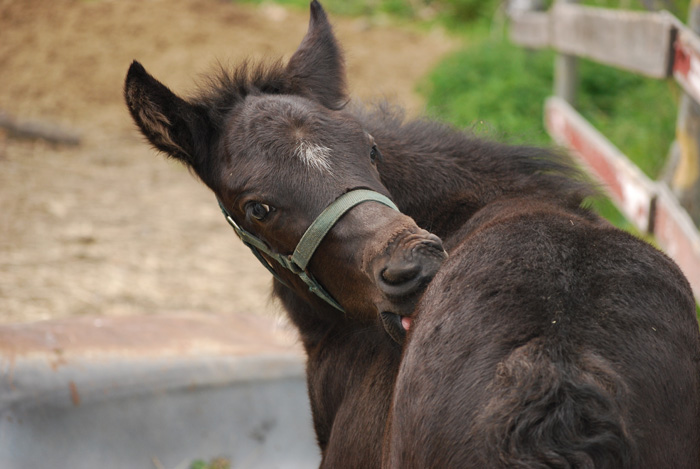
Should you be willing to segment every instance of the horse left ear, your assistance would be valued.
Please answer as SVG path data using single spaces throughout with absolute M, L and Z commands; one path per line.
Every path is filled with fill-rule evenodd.
M 318 1 L 314 0 L 310 6 L 310 19 L 308 31 L 297 50 L 288 62 L 287 69 L 294 91 L 300 94 L 305 95 L 319 102 L 324 106 L 331 109 L 341 109 L 347 101 L 345 72 L 343 56 L 325 12 Z

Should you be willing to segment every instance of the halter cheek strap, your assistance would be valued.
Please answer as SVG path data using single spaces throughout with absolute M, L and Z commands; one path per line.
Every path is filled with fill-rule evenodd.
M 281 278 L 262 254 L 263 253 L 285 268 L 298 276 L 308 286 L 309 290 L 337 309 L 344 312 L 344 310 L 308 271 L 307 267 L 314 253 L 326 235 L 343 215 L 358 204 L 368 201 L 375 201 L 383 204 L 398 211 L 398 209 L 390 199 L 383 195 L 373 191 L 364 189 L 358 189 L 346 193 L 329 205 L 312 223 L 303 235 L 292 254 L 286 256 L 271 250 L 267 244 L 238 225 L 217 198 L 219 205 L 228 222 L 245 245 L 249 247 L 258 260 L 270 271 L 275 278 L 288 287 L 286 282 Z

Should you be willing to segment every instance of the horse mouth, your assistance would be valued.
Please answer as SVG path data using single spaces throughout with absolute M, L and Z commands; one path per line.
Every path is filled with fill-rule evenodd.
M 375 282 L 384 297 L 381 303 L 377 304 L 382 325 L 391 338 L 400 345 L 404 343 L 408 332 L 412 327 L 415 308 L 420 298 L 448 256 L 440 239 L 433 234 L 418 228 L 416 233 L 408 229 L 393 240 L 387 249 L 387 254 L 380 256 L 373 269 Z
M 380 318 L 385 330 L 393 340 L 399 344 L 403 344 L 406 338 L 407 332 L 412 327 L 413 318 L 409 316 L 405 316 L 395 313 L 387 311 L 380 312 Z

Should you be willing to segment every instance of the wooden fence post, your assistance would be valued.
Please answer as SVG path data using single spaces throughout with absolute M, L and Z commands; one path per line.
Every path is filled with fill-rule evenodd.
M 558 54 L 555 60 L 554 91 L 554 95 L 563 99 L 573 106 L 575 106 L 578 83 L 578 60 L 575 55 L 562 54 Z M 559 2 L 572 4 L 577 3 L 578 0 L 556 0 Z
M 700 226 L 700 105 L 688 93 L 683 93 L 680 104 L 676 132 L 677 147 L 679 152 L 678 160 L 671 177 L 671 188 L 681 204 L 691 217 L 696 225 Z M 691 0 L 688 23 L 693 32 L 700 34 L 700 0 Z

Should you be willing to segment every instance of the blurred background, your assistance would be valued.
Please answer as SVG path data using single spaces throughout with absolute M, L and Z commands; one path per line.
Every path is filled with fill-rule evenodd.
M 279 308 L 269 300 L 270 277 L 232 233 L 221 216 L 212 194 L 183 168 L 151 150 L 137 132 L 122 101 L 123 80 L 131 60 L 136 59 L 174 91 L 185 96 L 196 88 L 197 81 L 218 63 L 234 65 L 246 57 L 274 59 L 291 55 L 306 31 L 309 9 L 307 0 L 253 1 L 187 0 L 0 0 L 0 121 L 36 126 L 64 139 L 64 144 L 28 137 L 0 128 L 0 322 L 21 322 L 89 315 L 121 316 L 193 311 L 216 314 L 239 313 L 279 315 Z M 424 113 L 485 136 L 518 143 L 551 144 L 542 124 L 543 99 L 552 94 L 553 52 L 531 52 L 508 42 L 507 2 L 497 0 L 325 0 L 325 4 L 346 54 L 351 94 L 360 99 L 383 97 L 404 105 L 412 115 Z M 674 133 L 680 91 L 673 80 L 654 80 L 581 59 L 578 110 L 654 180 L 661 176 Z M 580 2 L 589 5 L 642 10 L 665 8 L 685 22 L 689 0 L 604 0 Z M 621 227 L 629 226 L 608 202 L 596 202 L 596 207 Z M 532 6 L 546 10 L 551 2 L 534 0 Z

